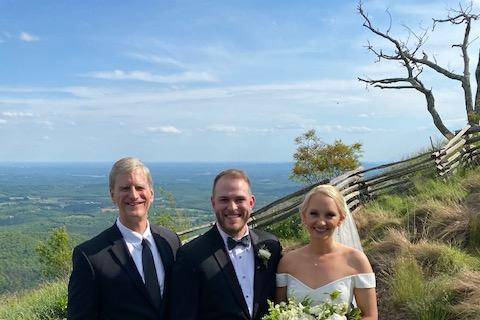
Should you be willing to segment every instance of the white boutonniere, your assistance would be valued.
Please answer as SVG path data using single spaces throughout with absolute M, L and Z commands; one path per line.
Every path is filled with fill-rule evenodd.
M 271 253 L 264 245 L 260 247 L 258 251 L 258 256 L 263 263 L 266 268 L 268 263 L 268 262 L 271 256 Z

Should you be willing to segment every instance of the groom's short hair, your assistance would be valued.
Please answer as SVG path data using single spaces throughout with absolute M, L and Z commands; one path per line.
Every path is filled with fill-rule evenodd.
M 223 177 L 236 178 L 244 180 L 247 183 L 249 191 L 250 195 L 251 193 L 251 185 L 250 180 L 247 174 L 242 170 L 232 168 L 234 169 L 228 169 L 221 172 L 215 177 L 212 189 L 212 196 L 213 196 L 215 192 L 215 188 L 219 180 Z

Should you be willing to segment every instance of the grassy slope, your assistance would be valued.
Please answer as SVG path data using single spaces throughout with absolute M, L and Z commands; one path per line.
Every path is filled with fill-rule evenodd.
M 22 294 L 11 296 L 0 296 L 0 301 L 3 301 L 0 305 L 0 319 L 5 320 L 53 320 L 66 318 L 66 312 L 67 300 L 66 295 L 67 291 L 66 286 L 66 280 L 58 280 L 60 281 L 42 285 L 38 288 L 28 291 Z
M 377 275 L 380 312 L 380 319 L 480 319 L 480 169 L 461 172 L 447 182 L 432 179 L 416 178 L 414 188 L 406 193 L 384 195 L 358 213 L 356 217 L 364 247 Z

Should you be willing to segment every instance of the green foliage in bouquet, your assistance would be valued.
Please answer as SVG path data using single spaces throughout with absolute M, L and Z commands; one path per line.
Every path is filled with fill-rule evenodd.
M 313 301 L 306 297 L 302 302 L 298 302 L 293 299 L 289 299 L 288 303 L 282 302 L 276 305 L 272 302 L 268 300 L 269 307 L 268 314 L 263 317 L 262 320 L 361 320 L 361 311 L 357 308 L 353 308 L 349 312 L 347 302 L 336 303 L 335 300 L 337 300 L 341 292 L 337 290 L 330 293 L 330 300 L 317 305 L 313 305 Z

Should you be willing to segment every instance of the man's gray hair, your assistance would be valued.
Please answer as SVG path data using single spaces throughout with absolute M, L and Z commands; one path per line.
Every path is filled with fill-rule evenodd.
M 144 173 L 148 181 L 150 187 L 153 191 L 153 180 L 151 176 L 150 171 L 138 158 L 130 157 L 125 157 L 115 162 L 110 172 L 109 177 L 109 185 L 110 191 L 114 191 L 116 177 L 122 174 L 129 174 L 137 169 L 141 169 Z

